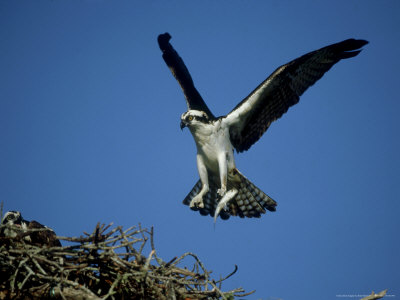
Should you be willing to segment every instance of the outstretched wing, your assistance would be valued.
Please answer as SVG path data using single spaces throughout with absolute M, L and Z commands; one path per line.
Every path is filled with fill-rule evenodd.
M 361 52 L 360 48 L 369 42 L 362 40 L 349 39 L 323 48 L 304 55 L 278 68 L 247 97 L 232 110 L 226 117 L 226 121 L 231 125 L 230 130 L 230 138 L 232 144 L 238 152 L 246 151 L 259 139 L 268 128 L 272 122 L 281 117 L 288 109 L 299 101 L 299 97 L 303 94 L 306 89 L 311 86 L 325 74 L 331 67 L 342 59 L 352 58 Z
M 192 79 L 189 72 L 184 63 L 182 59 L 175 50 L 169 42 L 171 38 L 170 33 L 166 33 L 158 35 L 158 43 L 160 48 L 163 53 L 162 57 L 181 87 L 183 91 L 187 103 L 188 109 L 198 110 L 206 112 L 210 119 L 216 119 L 212 113 L 207 106 L 200 94 L 195 87 Z

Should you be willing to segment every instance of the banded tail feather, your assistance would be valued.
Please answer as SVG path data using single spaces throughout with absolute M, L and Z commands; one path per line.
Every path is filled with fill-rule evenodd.
M 236 195 L 220 210 L 219 215 L 217 209 L 218 205 L 222 198 L 217 192 L 220 185 L 218 176 L 213 175 L 209 175 L 209 191 L 203 196 L 204 208 L 192 207 L 192 210 L 197 211 L 204 216 L 209 215 L 216 218 L 215 214 L 216 210 L 221 219 L 226 220 L 231 216 L 239 216 L 241 219 L 246 217 L 251 218 L 253 217 L 258 218 L 268 210 L 271 211 L 275 211 L 277 204 L 274 200 L 259 189 L 235 168 L 235 174 L 230 176 L 228 183 L 228 191 L 236 188 L 237 192 Z M 198 181 L 183 201 L 184 204 L 189 206 L 191 201 L 200 191 L 202 187 L 201 179 Z

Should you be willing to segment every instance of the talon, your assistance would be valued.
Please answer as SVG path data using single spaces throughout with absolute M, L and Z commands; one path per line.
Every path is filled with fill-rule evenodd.
M 219 194 L 222 198 L 226 193 L 226 188 L 222 188 L 217 190 L 218 196 Z
M 204 204 L 202 198 L 197 196 L 193 198 L 190 203 L 190 208 L 195 208 L 193 207 L 200 208 L 204 208 Z

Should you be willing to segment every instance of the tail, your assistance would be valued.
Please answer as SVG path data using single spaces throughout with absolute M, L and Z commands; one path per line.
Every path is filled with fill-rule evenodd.
M 238 216 L 242 218 L 247 217 L 251 218 L 254 217 L 258 218 L 268 210 L 271 211 L 276 211 L 277 202 L 263 192 L 252 183 L 242 174 L 235 168 L 234 173 L 229 175 L 228 184 L 228 191 L 234 188 L 238 191 L 234 197 L 225 205 L 225 208 L 220 211 L 219 216 L 224 220 L 229 219 L 230 216 Z M 194 210 L 198 210 L 201 215 L 209 215 L 213 217 L 219 202 L 221 199 L 217 192 L 219 188 L 220 182 L 218 177 L 211 175 L 209 178 L 210 191 L 203 197 L 204 208 L 191 208 Z M 200 179 L 183 201 L 183 204 L 189 205 L 191 200 L 200 192 L 202 185 Z

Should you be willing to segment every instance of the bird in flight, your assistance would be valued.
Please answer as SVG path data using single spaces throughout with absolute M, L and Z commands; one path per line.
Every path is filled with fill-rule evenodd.
M 219 215 L 223 219 L 227 219 L 231 216 L 248 217 L 259 217 L 267 211 L 276 211 L 277 203 L 248 180 L 236 167 L 234 157 L 234 150 L 239 153 L 246 151 L 261 138 L 272 122 L 278 119 L 292 106 L 298 103 L 300 96 L 319 79 L 335 64 L 341 60 L 357 56 L 368 42 L 364 40 L 350 39 L 324 47 L 306 54 L 278 68 L 228 114 L 224 116 L 216 117 L 211 112 L 195 87 L 192 79 L 183 61 L 169 42 L 171 36 L 167 33 L 158 36 L 158 41 L 164 60 L 183 90 L 186 99 L 188 110 L 181 115 L 181 129 L 187 127 L 193 136 L 197 149 L 197 165 L 200 178 L 183 201 L 184 205 L 189 205 L 192 210 L 199 211 L 201 215 L 209 215 L 214 217 L 214 222 Z

